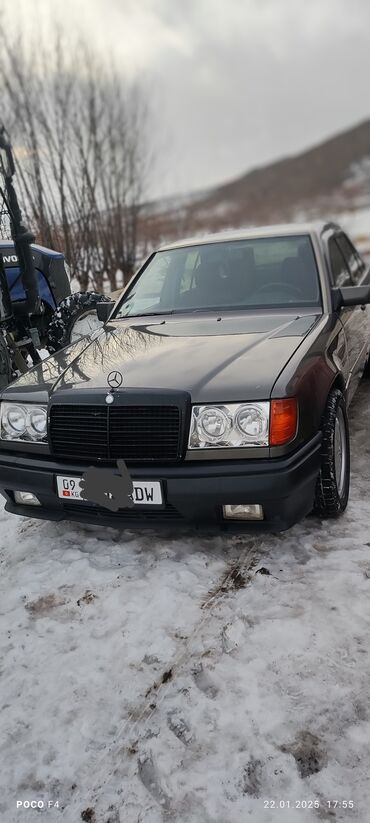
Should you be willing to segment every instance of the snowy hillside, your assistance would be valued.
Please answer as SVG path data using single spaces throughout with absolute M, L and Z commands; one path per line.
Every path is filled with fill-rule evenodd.
M 360 821 L 368 820 L 370 755 L 369 750 L 370 716 L 368 697 L 370 674 L 370 448 L 367 432 L 370 401 L 370 383 L 364 383 L 352 409 L 353 455 L 351 502 L 342 520 L 321 523 L 310 517 L 287 533 L 261 537 L 202 537 L 194 533 L 135 533 L 64 524 L 40 523 L 1 513 L 1 776 L 0 815 L 6 823 L 41 820 L 100 823 L 202 823 Z M 17 809 L 17 803 L 36 800 L 44 809 Z
M 154 245 L 163 240 L 229 228 L 270 224 L 317 218 L 329 220 L 339 215 L 369 214 L 370 206 L 370 119 L 344 132 L 335 135 L 321 143 L 297 155 L 279 159 L 262 167 L 253 169 L 237 178 L 207 191 L 171 198 L 146 205 L 142 212 L 142 234 L 149 241 L 151 237 Z M 366 223 L 366 235 L 370 238 L 370 226 Z

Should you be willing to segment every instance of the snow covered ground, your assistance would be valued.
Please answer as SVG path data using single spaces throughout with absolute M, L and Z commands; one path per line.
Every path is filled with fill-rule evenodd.
M 201 537 L 191 533 L 137 533 L 19 519 L 1 511 L 1 621 L 0 732 L 1 764 L 0 817 L 4 822 L 45 821 L 108 823 L 260 823 L 369 820 L 370 726 L 370 449 L 368 433 L 370 383 L 364 383 L 352 408 L 352 488 L 348 511 L 340 521 L 320 523 L 311 517 L 285 534 L 254 537 Z M 37 801 L 44 809 L 17 808 L 17 802 Z M 339 808 L 342 801 L 352 801 L 354 808 Z

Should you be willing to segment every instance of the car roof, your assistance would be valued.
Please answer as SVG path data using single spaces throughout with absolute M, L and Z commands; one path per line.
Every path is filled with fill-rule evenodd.
M 322 221 L 321 222 L 296 223 L 271 225 L 258 227 L 252 227 L 236 229 L 230 229 L 214 233 L 195 236 L 178 240 L 174 242 L 163 244 L 156 251 L 162 251 L 195 245 L 199 245 L 230 241 L 237 241 L 262 238 L 265 237 L 277 237 L 308 234 L 310 235 L 314 234 L 318 235 L 329 229 L 336 230 L 340 228 L 336 224 Z

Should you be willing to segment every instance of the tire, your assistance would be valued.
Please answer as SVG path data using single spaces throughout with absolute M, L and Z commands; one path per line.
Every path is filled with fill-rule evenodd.
M 366 362 L 363 373 L 362 377 L 366 379 L 370 379 L 370 357 L 369 357 Z
M 348 502 L 350 479 L 350 453 L 348 419 L 345 402 L 342 392 L 338 389 L 333 389 L 329 395 L 322 423 L 322 445 L 320 473 L 317 481 L 315 495 L 314 512 L 324 518 L 334 518 L 339 516 L 345 511 Z
M 106 302 L 110 302 L 110 299 L 104 295 L 93 292 L 78 292 L 72 294 L 61 302 L 53 315 L 48 328 L 47 335 L 47 347 L 50 353 L 56 352 L 69 344 L 91 332 L 87 330 L 78 333 L 78 323 L 90 316 L 96 315 L 96 307 L 98 303 Z M 96 328 L 98 328 L 99 321 L 96 321 Z

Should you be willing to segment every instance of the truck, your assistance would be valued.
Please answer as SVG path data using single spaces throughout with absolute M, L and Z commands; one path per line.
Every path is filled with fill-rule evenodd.
M 100 326 L 96 311 L 97 304 L 109 300 L 105 295 L 94 292 L 71 292 L 71 285 L 64 254 L 35 244 L 33 233 L 25 226 L 14 182 L 16 168 L 11 143 L 4 126 L 0 126 L 0 191 L 1 213 L 6 212 L 11 236 L 0 241 L 0 387 L 7 386 L 18 374 L 27 372 L 30 366 L 40 361 L 40 351 L 51 353 Z

